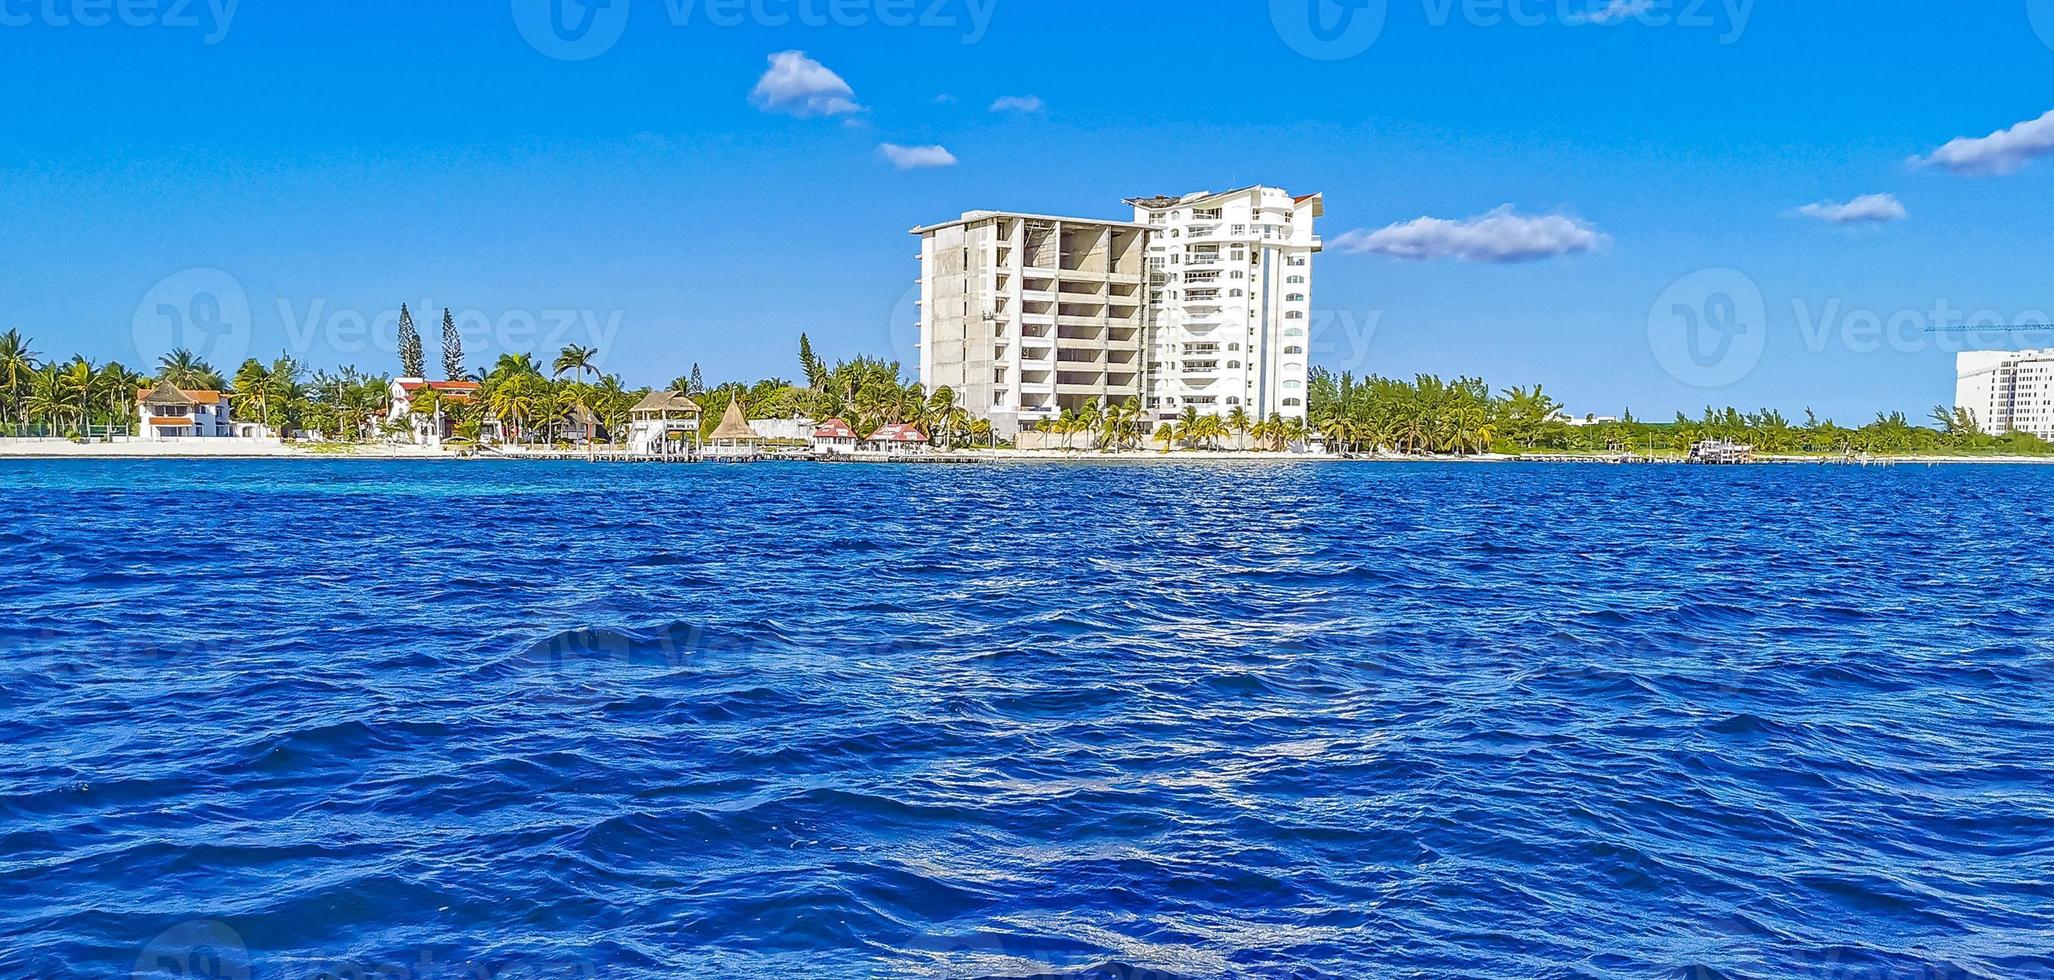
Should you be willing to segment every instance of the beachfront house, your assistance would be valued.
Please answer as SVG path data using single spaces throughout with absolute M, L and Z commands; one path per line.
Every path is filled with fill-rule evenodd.
M 928 448 L 929 438 L 917 425 L 901 423 L 883 426 L 871 434 L 864 442 L 864 451 L 892 455 L 902 455 L 923 452 Z
M 710 458 L 733 460 L 754 459 L 760 452 L 760 446 L 763 440 L 748 423 L 739 401 L 731 399 L 719 424 L 708 437 L 705 453 Z
M 478 383 L 466 381 L 429 381 L 418 378 L 402 378 L 393 380 L 389 393 L 391 405 L 387 418 L 400 424 L 403 439 L 418 445 L 437 447 L 454 436 L 455 420 L 449 406 L 472 404 L 477 400 L 481 387 Z M 488 428 L 494 427 L 495 423 L 488 419 L 483 424 Z M 423 411 L 415 412 L 418 403 Z
M 814 453 L 822 455 L 846 455 L 855 453 L 859 446 L 859 441 L 852 427 L 841 418 L 833 418 L 819 425 L 812 434 L 812 446 Z
M 571 404 L 562 418 L 549 424 L 552 441 L 581 445 L 589 443 L 610 443 L 613 435 L 607 431 L 598 416 L 582 404 Z
M 674 456 L 689 455 L 698 438 L 702 412 L 698 404 L 683 394 L 667 391 L 652 391 L 631 409 L 628 443 L 630 453 L 652 456 Z
M 237 435 L 228 400 L 222 392 L 203 390 L 185 390 L 160 382 L 156 387 L 139 391 L 137 403 L 139 424 L 137 438 L 144 441 L 157 441 L 177 439 L 228 438 Z

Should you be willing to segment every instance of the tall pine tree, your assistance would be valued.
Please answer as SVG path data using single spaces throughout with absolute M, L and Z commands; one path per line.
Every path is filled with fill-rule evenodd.
M 690 375 L 690 395 L 696 395 L 706 392 L 699 364 L 694 361 Z
M 401 362 L 402 376 L 408 378 L 425 378 L 424 355 L 420 336 L 416 330 L 408 307 L 403 303 L 398 328 L 398 354 Z
M 462 341 L 450 310 L 445 308 L 442 324 L 441 343 L 446 380 L 453 381 L 463 380 L 464 374 Z
M 816 389 L 824 388 L 827 379 L 824 365 L 818 360 L 813 351 L 808 336 L 802 332 L 799 343 L 799 355 L 803 375 L 809 388 Z

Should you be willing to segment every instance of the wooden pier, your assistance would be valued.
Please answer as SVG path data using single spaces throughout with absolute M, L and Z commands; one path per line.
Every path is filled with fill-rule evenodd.
M 1666 462 L 1655 457 L 1635 454 L 1568 454 L 1528 453 L 1515 457 L 1518 462 L 1527 463 L 1561 463 L 1622 465 L 1631 464 L 1650 464 Z

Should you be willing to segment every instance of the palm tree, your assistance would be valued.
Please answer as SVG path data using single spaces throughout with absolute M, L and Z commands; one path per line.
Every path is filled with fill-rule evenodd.
M 73 360 L 67 363 L 56 376 L 57 395 L 62 405 L 72 410 L 78 418 L 79 435 L 89 435 L 91 409 L 100 391 L 102 379 L 90 361 L 82 356 L 75 356 Z
M 1226 426 L 1237 437 L 1237 448 L 1241 448 L 1245 441 L 1244 437 L 1252 430 L 1252 421 L 1245 407 L 1237 405 L 1231 409 L 1226 418 Z
M 1358 438 L 1358 428 L 1353 420 L 1344 415 L 1335 415 L 1325 420 L 1319 427 L 1323 438 L 1327 441 L 1330 451 L 1338 450 L 1341 454 L 1352 454 Z
M 0 335 L 0 423 L 23 421 L 22 410 L 36 368 L 35 361 L 38 355 L 29 346 L 30 341 L 24 338 L 17 329 L 12 329 Z
M 952 448 L 954 413 L 959 412 L 954 391 L 950 387 L 940 386 L 926 399 L 927 412 L 933 418 L 939 439 L 943 448 Z
M 1195 441 L 1201 437 L 1200 417 L 1195 407 L 1187 405 L 1180 414 L 1175 424 L 1174 431 L 1176 441 L 1187 444 L 1195 445 Z
M 559 377 L 568 372 L 576 372 L 581 380 L 588 372 L 595 375 L 599 372 L 594 362 L 597 353 L 596 349 L 577 345 L 570 345 L 563 348 L 553 365 L 554 375 Z M 591 423 L 594 414 L 584 388 L 579 388 L 573 394 L 577 396 L 573 402 L 585 412 L 586 442 L 589 456 L 594 450 L 593 444 L 595 436 Z
M 270 401 L 275 381 L 271 369 L 255 358 L 248 358 L 237 372 L 232 384 L 230 400 L 231 406 L 238 415 L 254 416 L 263 427 L 270 428 L 272 419 Z
M 955 449 L 955 441 L 959 434 L 975 438 L 976 422 L 967 410 L 960 407 L 952 408 L 942 419 L 941 423 L 949 434 L 948 439 L 948 448 Z
M 595 406 L 593 410 L 599 422 L 609 435 L 611 442 L 618 443 L 629 426 L 632 418 L 632 410 L 639 398 L 639 393 L 626 391 L 617 376 L 608 375 L 603 377 L 590 393 Z
M 1255 444 L 1258 449 L 1268 449 L 1273 447 L 1279 422 L 1276 418 L 1265 418 L 1253 424 L 1251 432 L 1255 439 Z
M 1154 433 L 1153 440 L 1161 445 L 1161 452 L 1166 454 L 1170 451 L 1171 445 L 1176 439 L 1176 430 L 1168 421 L 1159 425 Z
M 159 363 L 158 380 L 168 383 L 177 388 L 189 390 L 220 390 L 223 386 L 221 376 L 212 366 L 186 349 L 181 348 L 161 357 Z
M 1121 450 L 1134 445 L 1143 410 L 1139 398 L 1131 397 L 1107 408 L 1106 433 L 1112 449 Z
M 125 428 L 129 426 L 137 407 L 138 395 L 147 380 L 118 362 L 112 362 L 102 369 L 101 391 L 108 409 L 110 425 L 119 424 Z
M 1280 440 L 1278 447 L 1279 452 L 1287 451 L 1291 445 L 1303 442 L 1311 432 L 1304 418 L 1293 416 L 1278 419 L 1278 433 Z
M 424 386 L 410 401 L 410 413 L 430 419 L 432 438 L 431 443 L 440 441 L 443 424 L 444 403 L 441 391 L 430 386 Z
M 62 419 L 66 406 L 59 380 L 60 368 L 54 364 L 45 364 L 29 378 L 28 392 L 24 402 L 26 419 L 41 419 L 50 432 L 54 434 Z

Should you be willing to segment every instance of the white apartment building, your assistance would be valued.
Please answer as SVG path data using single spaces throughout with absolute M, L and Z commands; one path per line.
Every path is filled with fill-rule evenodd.
M 1958 353 L 1956 407 L 1968 410 L 1983 431 L 1996 436 L 2022 431 L 2045 439 L 2054 439 L 2054 349 L 2018 351 L 1981 351 Z
M 925 389 L 952 388 L 961 404 L 1007 438 L 1061 412 L 1093 403 L 1140 399 L 1150 420 L 1174 419 L 1188 406 L 1207 416 L 1244 408 L 1251 417 L 1304 416 L 1310 324 L 1311 256 L 1322 247 L 1312 225 L 1324 213 L 1321 195 L 1294 197 L 1283 190 L 1258 186 L 1231 192 L 1129 200 L 1137 220 L 1124 222 L 998 211 L 970 211 L 957 220 L 912 230 L 921 239 L 920 376 Z
M 1142 397 L 1146 322 L 1144 259 L 1149 229 L 1144 225 L 1011 212 L 972 211 L 957 220 L 913 230 L 921 237 L 920 376 L 925 389 L 952 388 L 960 405 L 1008 438 L 1037 422 L 1092 402 L 1114 403 Z
M 1323 248 L 1314 224 L 1323 214 L 1323 195 L 1295 196 L 1279 188 L 1256 186 L 1223 193 L 1131 199 L 1136 221 L 1153 229 L 1148 252 L 1150 300 L 1155 312 L 1148 365 L 1151 382 L 1147 408 L 1159 419 L 1171 419 L 1190 407 L 1202 415 L 1225 415 L 1240 407 L 1252 417 L 1305 417 L 1310 340 L 1312 256 Z

